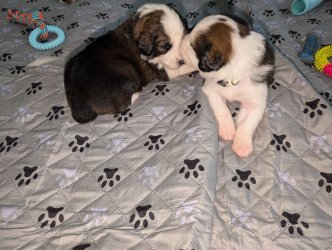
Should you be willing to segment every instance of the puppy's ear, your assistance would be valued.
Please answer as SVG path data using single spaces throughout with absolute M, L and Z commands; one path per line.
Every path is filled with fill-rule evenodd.
M 218 71 L 223 65 L 223 61 L 220 55 L 214 54 L 216 55 L 212 55 L 212 53 L 205 52 L 202 56 L 199 57 L 199 61 L 198 66 L 201 71 L 204 72 Z

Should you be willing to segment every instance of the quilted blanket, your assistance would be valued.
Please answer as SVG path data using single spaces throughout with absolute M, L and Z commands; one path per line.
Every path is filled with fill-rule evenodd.
M 293 16 L 290 12 L 290 1 L 245 0 L 211 1 L 157 1 L 172 5 L 187 19 L 189 26 L 193 26 L 203 16 L 229 10 L 241 10 L 254 18 L 254 28 L 263 33 L 275 48 L 277 57 L 275 79 L 269 90 L 268 103 L 264 117 L 255 133 L 253 155 L 241 159 L 232 152 L 230 144 L 219 140 L 216 120 L 201 89 L 203 78 L 194 74 L 183 76 L 169 82 L 154 82 L 144 88 L 139 99 L 121 114 L 100 116 L 92 123 L 80 125 L 73 120 L 64 94 L 63 79 L 64 64 L 70 56 L 102 34 L 120 23 L 144 1 L 122 0 L 80 0 L 69 6 L 54 0 L 9 0 L 0 4 L 0 206 L 0 249 L 147 249 L 151 250 L 174 249 L 332 249 L 332 81 L 298 58 L 308 33 L 314 31 L 321 36 L 322 44 L 331 44 L 332 2 L 327 0 L 304 16 Z M 28 36 L 31 30 L 23 25 L 10 22 L 6 19 L 8 9 L 16 9 L 28 12 L 39 10 L 43 12 L 46 22 L 62 28 L 66 35 L 65 42 L 53 50 L 37 51 L 28 44 Z M 55 59 L 38 67 L 27 66 L 35 60 L 50 55 Z M 229 103 L 232 114 L 235 120 L 239 110 L 238 103 Z

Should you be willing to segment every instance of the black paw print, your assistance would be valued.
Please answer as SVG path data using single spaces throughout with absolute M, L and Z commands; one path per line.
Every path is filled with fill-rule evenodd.
M 67 26 L 67 30 L 70 31 L 68 30 L 72 30 L 78 27 L 79 27 L 79 23 L 78 22 L 75 22 L 71 23 L 71 24 Z
M 196 12 L 188 12 L 188 15 L 187 13 L 186 18 L 192 19 L 197 17 L 198 15 L 198 13 Z
M 279 83 L 275 81 L 273 81 L 273 83 L 269 85 L 269 87 L 275 90 L 282 85 L 279 84 L 281 83 Z
M 30 3 L 31 3 L 39 1 L 37 0 L 29 0 L 25 2 Z
M 303 113 L 308 113 L 309 115 L 309 108 L 311 109 L 310 116 L 310 118 L 314 118 L 315 116 L 315 114 L 322 115 L 323 113 L 321 109 L 319 108 L 326 109 L 327 107 L 328 106 L 322 103 L 318 103 L 320 102 L 320 99 L 318 98 L 314 100 L 309 102 L 305 102 L 305 105 L 309 107 L 305 107 L 305 110 L 304 108 Z
M 7 13 L 8 12 L 8 8 L 1 8 L 1 12 L 4 12 L 2 13 L 6 12 Z
M 34 173 L 38 168 L 37 166 L 31 167 L 26 166 L 23 168 L 24 174 L 20 173 L 16 176 L 15 180 L 18 181 L 18 186 L 20 186 L 24 183 L 26 184 L 24 185 L 29 185 L 31 180 L 31 176 L 34 180 L 35 179 L 38 177 L 38 173 Z M 29 179 L 24 179 L 27 178 Z
M 88 44 L 92 43 L 95 39 L 96 41 L 96 38 L 93 38 L 91 37 L 84 40 L 84 42 Z
M 120 181 L 121 178 L 120 175 L 116 174 L 116 173 L 118 170 L 118 168 L 110 169 L 112 168 L 106 168 L 102 171 L 104 171 L 104 174 L 98 177 L 97 182 L 101 182 L 101 187 L 104 188 L 108 181 L 109 186 L 112 187 L 113 187 L 115 183 L 114 182 L 113 178 L 115 175 L 115 179 L 117 182 Z M 104 179 L 104 175 L 106 176 L 106 179 Z
M 158 96 L 160 94 L 164 96 L 166 92 L 169 92 L 169 88 L 168 90 L 167 85 L 156 85 L 154 89 L 150 92 L 153 93 L 155 93 L 155 96 Z
M 140 206 L 136 207 L 136 210 L 138 214 L 138 217 L 135 223 L 134 224 L 134 229 L 136 229 L 140 226 L 141 220 L 142 218 L 143 222 L 143 226 L 145 229 L 148 225 L 148 218 L 149 217 L 152 221 L 153 219 L 154 221 L 155 217 L 154 213 L 150 211 L 149 213 L 148 210 L 152 208 L 152 205 L 146 205 L 144 206 Z M 130 224 L 135 220 L 136 216 L 135 212 L 134 214 L 131 215 L 129 222 Z M 147 215 L 146 217 L 148 211 L 148 216 L 147 218 Z
M 14 68 L 10 68 L 9 71 L 12 73 L 10 74 L 15 74 L 26 73 L 25 66 L 15 66 Z
M 325 12 L 326 13 L 330 15 L 332 15 L 332 9 L 326 9 Z
M 238 1 L 236 0 L 229 0 L 228 3 L 228 5 L 232 5 L 232 6 L 236 4 Z
M 214 7 L 218 6 L 217 5 L 216 2 L 214 2 L 210 1 L 207 6 L 211 8 Z
M 153 150 L 151 149 L 155 148 L 155 150 L 159 150 L 160 146 L 159 147 L 158 140 L 162 145 L 166 143 L 165 142 L 162 138 L 161 139 L 162 135 L 156 135 L 158 136 L 151 135 L 147 136 L 149 137 L 150 141 L 148 141 L 143 145 L 145 146 L 149 146 L 148 149 L 149 150 Z M 151 141 L 151 146 L 150 144 Z
M 120 6 L 123 8 L 128 9 L 132 9 L 133 7 L 133 5 L 125 3 Z
M 54 22 L 56 22 L 60 21 L 64 19 L 64 15 L 58 15 L 51 18 Z
M 26 90 L 27 95 L 34 94 L 35 94 L 42 89 L 42 82 L 34 82 L 36 83 L 31 83 L 31 87 L 30 87 L 27 89 Z
M 8 59 L 8 61 L 12 59 L 11 58 L 12 54 L 8 53 L 5 53 L 1 55 L 0 58 L 1 61 L 6 62 Z
M 188 116 L 192 115 L 193 114 L 197 114 L 199 109 L 201 108 L 201 106 L 198 102 L 198 100 L 193 103 L 189 105 L 187 105 L 187 109 L 182 113 L 185 114 Z
M 263 13 L 263 15 L 267 17 L 271 17 L 276 15 L 274 11 L 272 10 L 265 10 Z
M 28 27 L 26 28 L 22 30 L 21 29 L 21 34 L 24 35 L 29 35 L 33 30 L 34 29 Z
M 52 54 L 52 55 L 57 56 L 59 56 L 63 54 L 63 49 L 61 49 L 54 51 Z
M 286 141 L 285 141 L 285 145 L 282 144 L 284 144 L 284 140 L 285 140 L 286 136 L 285 134 L 279 135 L 273 134 L 274 139 L 272 139 L 270 144 L 272 145 L 276 144 L 276 147 L 277 151 L 280 151 L 281 147 L 284 151 L 285 152 L 287 152 L 287 148 L 291 148 L 291 146 L 290 142 Z
M 176 5 L 173 3 L 167 3 L 166 5 L 170 7 L 171 8 L 176 9 Z
M 311 18 L 307 20 L 307 23 L 314 24 L 320 24 L 321 22 L 321 20 L 315 18 Z
M 286 40 L 280 35 L 273 34 L 275 35 L 271 35 L 270 40 L 273 44 L 280 44 L 284 41 Z
M 232 117 L 236 117 L 238 113 L 238 111 L 241 109 L 238 107 L 237 106 L 234 110 L 234 112 L 232 112 Z
M 109 18 L 107 14 L 108 13 L 99 13 L 95 16 L 99 19 L 103 19 L 104 20 Z
M 45 213 L 41 214 L 38 218 L 38 223 L 42 222 L 41 227 L 42 228 L 48 225 L 48 223 L 50 227 L 50 228 L 54 228 L 56 225 L 56 216 L 60 223 L 64 221 L 64 217 L 63 214 L 59 213 L 60 212 L 63 210 L 63 207 L 55 208 L 57 207 L 48 206 L 47 209 L 47 217 L 49 218 L 45 218 L 46 214 Z M 49 219 L 52 222 L 49 224 Z
M 291 225 L 288 228 L 288 230 L 289 234 L 293 235 L 294 231 L 294 229 L 295 227 L 299 235 L 303 236 L 303 231 L 298 221 L 300 217 L 300 214 L 296 213 L 292 214 L 285 211 L 282 214 L 288 221 Z M 301 221 L 302 226 L 307 229 L 309 228 L 309 224 L 303 221 Z M 286 227 L 287 223 L 287 221 L 283 219 L 282 221 L 281 219 L 281 227 Z
M 50 7 L 41 7 L 39 10 L 39 11 L 44 13 L 49 12 L 51 12 Z
M 249 191 L 250 189 L 250 185 L 248 181 L 248 179 L 252 172 L 250 170 L 244 171 L 242 171 L 238 169 L 236 169 L 236 172 L 240 178 L 239 182 L 238 183 L 238 187 L 241 188 L 243 187 L 243 182 L 244 184 L 244 185 Z M 251 176 L 250 181 L 252 184 L 256 184 L 256 180 L 253 176 L 252 178 Z M 232 179 L 233 182 L 237 181 L 238 179 L 237 175 L 236 177 L 235 175 Z
M 53 120 L 53 117 L 55 120 L 59 119 L 60 115 L 64 115 L 65 114 L 64 109 L 64 107 L 62 106 L 54 106 L 50 109 L 52 110 L 47 114 L 46 118 L 47 116 L 49 119 L 49 121 Z
M 285 15 L 289 15 L 290 13 L 289 9 L 285 8 L 286 9 L 279 9 L 280 12 Z
M 81 244 L 74 247 L 73 248 L 72 250 L 84 250 L 90 247 L 92 245 L 89 243 L 84 243 L 86 244 Z
M 332 105 L 332 95 L 328 92 L 320 92 L 320 96 L 321 94 L 325 99 L 327 101 Z
M 194 178 L 198 178 L 198 173 L 199 173 L 196 169 L 197 164 L 201 161 L 199 159 L 195 159 L 191 160 L 187 159 L 183 161 L 187 166 L 188 170 L 184 175 L 184 176 L 187 180 L 190 176 L 191 171 L 194 177 Z M 179 173 L 181 174 L 185 172 L 186 168 L 184 165 L 180 170 Z M 197 169 L 200 171 L 204 171 L 204 167 L 201 165 L 199 165 Z
M 114 118 L 118 118 L 117 120 L 118 122 L 122 121 L 122 119 L 126 122 L 128 121 L 129 117 L 133 117 L 133 115 L 130 111 L 129 113 L 130 109 L 130 108 L 127 109 L 118 114 L 116 114 L 115 113 Z
M 301 34 L 296 31 L 290 30 L 289 30 L 288 34 L 292 36 L 290 37 L 296 38 L 297 39 L 301 37 Z
M 13 146 L 14 148 L 17 144 L 18 137 L 14 137 L 6 136 L 5 138 L 6 142 L 1 142 L 0 145 L 0 152 L 4 152 L 3 151 L 9 152 Z
M 310 68 L 313 68 L 314 67 L 314 63 L 310 63 L 308 62 L 302 61 L 303 64 Z
M 85 7 L 90 5 L 90 3 L 88 2 L 83 2 L 78 5 L 81 7 Z
M 91 145 L 87 142 L 89 138 L 88 136 L 83 137 L 79 135 L 75 135 L 76 142 L 75 144 L 75 141 L 71 141 L 68 145 L 70 147 L 75 146 L 72 148 L 72 152 L 76 152 L 79 147 L 79 149 L 80 152 L 83 152 L 85 148 L 89 148 L 90 146 Z
M 332 189 L 332 173 L 330 173 L 320 172 L 320 175 L 325 178 L 325 180 L 325 181 L 324 180 L 324 179 L 320 179 L 318 183 L 319 187 L 322 187 L 323 186 L 326 180 L 327 184 L 328 183 L 326 186 L 326 192 L 331 193 Z

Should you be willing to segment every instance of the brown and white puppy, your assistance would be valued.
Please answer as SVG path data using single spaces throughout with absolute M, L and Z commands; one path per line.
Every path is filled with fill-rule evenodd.
M 226 140 L 233 140 L 232 150 L 241 157 L 247 156 L 251 153 L 253 148 L 252 141 L 253 135 L 255 130 L 263 116 L 267 98 L 268 90 L 268 84 L 272 83 L 273 79 L 275 58 L 274 53 L 262 35 L 250 30 L 248 25 L 236 21 L 228 16 L 220 15 L 214 15 L 202 19 L 194 28 L 191 33 L 184 38 L 181 44 L 181 51 L 185 63 L 194 67 L 199 70 L 200 74 L 205 80 L 202 90 L 206 95 L 213 110 L 219 126 L 219 136 Z M 227 101 L 240 101 L 241 107 L 235 125 L 230 111 L 226 105 Z
M 183 65 L 179 50 L 180 41 L 187 32 L 178 14 L 172 9 L 166 5 L 160 4 L 144 4 L 131 17 L 117 28 L 98 38 L 90 44 L 83 50 L 69 60 L 65 65 L 64 82 L 67 100 L 72 112 L 74 120 L 80 123 L 85 123 L 93 120 L 99 115 L 110 113 L 118 113 L 124 111 L 137 97 L 143 86 L 154 80 L 166 81 L 179 75 L 191 72 L 192 68 Z

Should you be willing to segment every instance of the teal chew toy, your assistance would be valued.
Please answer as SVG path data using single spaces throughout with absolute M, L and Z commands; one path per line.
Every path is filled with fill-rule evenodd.
M 43 13 L 39 11 L 35 11 L 30 13 L 25 13 L 21 11 L 15 10 L 17 11 L 8 10 L 8 14 L 7 18 L 9 21 L 13 21 L 24 24 L 33 29 L 29 36 L 29 41 L 32 47 L 39 50 L 47 50 L 52 49 L 60 45 L 65 40 L 65 35 L 63 31 L 59 28 L 55 26 L 45 24 L 44 19 Z M 57 38 L 52 41 L 48 41 L 49 32 L 57 34 Z M 42 42 L 38 42 L 38 37 L 39 37 Z
M 302 15 L 318 6 L 324 0 L 294 0 L 292 4 L 291 9 L 292 14 L 297 15 Z
M 40 35 L 42 32 L 43 31 L 39 28 L 34 29 L 30 34 L 29 37 L 29 42 L 33 48 L 37 49 L 38 50 L 47 50 L 52 49 L 60 45 L 65 39 L 65 35 L 63 31 L 59 28 L 55 26 L 50 25 L 46 25 L 48 32 L 57 34 L 57 38 L 54 40 L 46 43 L 38 42 L 37 39 Z

